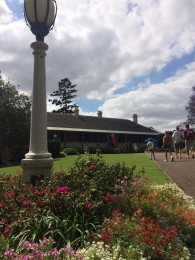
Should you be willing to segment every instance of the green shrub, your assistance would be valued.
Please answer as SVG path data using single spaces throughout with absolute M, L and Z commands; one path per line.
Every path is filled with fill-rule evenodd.
M 99 149 L 102 154 L 113 154 L 114 152 L 113 148 L 109 147 L 103 147 Z
M 77 155 L 78 154 L 78 150 L 74 148 L 66 148 L 63 150 L 64 154 L 69 155 Z
M 68 154 L 64 153 L 64 151 L 61 151 L 60 154 L 61 159 L 62 157 L 66 157 L 67 155 Z

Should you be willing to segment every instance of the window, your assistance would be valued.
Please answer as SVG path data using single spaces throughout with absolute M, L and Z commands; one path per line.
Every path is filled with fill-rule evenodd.
M 83 142 L 98 142 L 97 135 L 97 133 L 90 133 L 84 132 L 83 135 Z

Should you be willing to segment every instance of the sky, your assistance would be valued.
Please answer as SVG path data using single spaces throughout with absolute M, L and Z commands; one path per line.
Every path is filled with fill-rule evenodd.
M 76 85 L 77 92 L 74 101 L 79 107 L 79 114 L 97 116 L 97 110 L 103 111 L 103 117 L 120 118 L 133 120 L 133 114 L 138 114 L 138 123 L 147 127 L 152 127 L 159 132 L 176 129 L 174 127 L 188 118 L 185 108 L 192 93 L 192 88 L 195 84 L 195 24 L 194 20 L 195 6 L 195 0 L 78 0 L 56 0 L 58 8 L 54 29 L 44 38 L 49 47 L 46 58 L 47 101 L 52 92 L 58 89 L 58 83 L 62 78 L 67 78 Z M 0 0 L 0 67 L 1 73 L 5 78 L 9 78 L 14 85 L 19 85 L 19 91 L 27 94 L 32 92 L 33 62 L 32 50 L 30 44 L 36 40 L 25 22 L 23 14 L 23 0 Z M 47 110 L 51 112 L 55 108 L 48 101 Z

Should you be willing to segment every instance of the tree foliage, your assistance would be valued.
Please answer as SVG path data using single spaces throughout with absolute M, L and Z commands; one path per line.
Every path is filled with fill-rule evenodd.
M 189 124 L 195 124 L 195 86 L 192 87 L 192 92 L 193 92 L 191 96 L 190 96 L 188 101 L 188 105 L 185 107 L 188 113 L 188 118 L 187 120 Z
M 17 87 L 10 83 L 10 81 L 3 78 L 0 73 L 0 146 L 2 150 L 6 147 L 12 147 L 18 145 L 24 145 L 29 143 L 30 123 L 30 111 L 31 103 L 28 95 L 20 94 L 17 89 Z
M 72 114 L 73 112 L 73 108 L 77 106 L 76 105 L 72 100 L 76 97 L 75 93 L 77 92 L 76 88 L 75 90 L 76 84 L 72 85 L 71 81 L 67 78 L 63 78 L 58 84 L 58 90 L 54 91 L 53 92 L 53 93 L 49 95 L 57 98 L 49 99 L 49 102 L 51 102 L 60 108 L 56 110 L 51 111 L 55 113 L 68 114 Z

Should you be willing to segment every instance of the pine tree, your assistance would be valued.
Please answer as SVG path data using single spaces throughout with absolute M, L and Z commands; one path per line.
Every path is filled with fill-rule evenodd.
M 193 92 L 191 96 L 189 97 L 188 104 L 185 108 L 187 110 L 188 114 L 188 118 L 187 120 L 189 124 L 195 124 L 195 86 L 192 87 L 192 92 Z
M 51 111 L 54 113 L 68 114 L 72 114 L 73 112 L 73 108 L 77 106 L 75 103 L 73 103 L 72 99 L 76 97 L 75 93 L 78 91 L 75 89 L 76 85 L 72 85 L 71 81 L 67 78 L 63 78 L 58 84 L 58 90 L 54 91 L 53 92 L 50 96 L 56 97 L 58 98 L 49 99 L 49 102 L 51 102 L 57 106 L 60 107 L 59 109 Z

